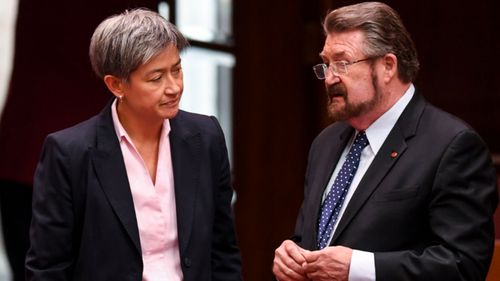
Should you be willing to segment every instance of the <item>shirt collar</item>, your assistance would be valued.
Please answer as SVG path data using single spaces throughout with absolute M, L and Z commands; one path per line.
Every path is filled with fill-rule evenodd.
M 131 144 L 132 144 L 132 142 L 129 136 L 126 131 L 123 127 L 119 119 L 117 111 L 117 99 L 115 99 L 112 104 L 111 107 L 112 118 L 115 131 L 116 134 L 119 141 L 121 142 L 125 140 Z M 163 123 L 163 126 L 161 134 L 161 139 L 167 138 L 171 129 L 169 121 L 169 119 L 165 119 Z
M 365 130 L 371 148 L 374 154 L 378 154 L 377 153 L 383 144 L 385 140 L 393 128 L 402 113 L 410 101 L 414 94 L 415 88 L 413 84 L 410 84 L 410 87 L 406 91 L 392 107 L 381 116 Z

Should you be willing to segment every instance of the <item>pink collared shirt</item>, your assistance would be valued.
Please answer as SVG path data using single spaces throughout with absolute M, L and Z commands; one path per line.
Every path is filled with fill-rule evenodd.
M 120 142 L 121 149 L 132 194 L 139 232 L 144 267 L 143 274 L 143 281 L 182 281 L 183 277 L 180 262 L 176 214 L 173 172 L 171 158 L 169 137 L 170 127 L 169 120 L 165 119 L 160 138 L 156 178 L 155 185 L 152 181 L 147 167 L 118 118 L 115 100 L 112 106 L 112 116 L 115 130 Z

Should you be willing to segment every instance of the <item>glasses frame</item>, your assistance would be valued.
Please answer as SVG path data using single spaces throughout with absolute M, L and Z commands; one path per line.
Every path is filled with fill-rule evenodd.
M 327 71 L 330 69 L 332 74 L 336 76 L 347 75 L 348 73 L 348 66 L 350 66 L 357 63 L 374 59 L 374 57 L 370 57 L 366 58 L 353 61 L 334 61 L 328 65 L 324 63 L 318 64 L 314 66 L 313 65 L 313 70 L 316 76 L 319 80 L 323 80 L 327 78 L 329 72 Z

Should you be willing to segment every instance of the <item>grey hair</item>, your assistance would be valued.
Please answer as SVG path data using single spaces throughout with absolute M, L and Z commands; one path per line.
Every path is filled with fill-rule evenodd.
M 417 51 L 409 33 L 404 26 L 402 21 L 397 12 L 387 5 L 379 2 L 365 2 L 339 8 L 330 12 L 326 17 L 323 24 L 324 30 L 327 34 L 334 32 L 341 32 L 353 30 L 361 30 L 365 36 L 364 48 L 363 52 L 368 57 L 379 57 L 389 53 L 394 54 L 398 60 L 398 76 L 402 81 L 406 83 L 414 81 L 418 73 L 419 67 L 419 62 L 417 56 Z
M 175 26 L 157 13 L 143 8 L 128 10 L 120 14 L 114 15 L 101 22 L 94 32 L 90 42 L 89 53 L 90 60 L 93 70 L 99 78 L 103 79 L 105 75 L 112 75 L 122 79 L 127 80 L 132 72 L 156 56 L 167 47 L 173 44 L 179 52 L 190 45 L 188 42 Z

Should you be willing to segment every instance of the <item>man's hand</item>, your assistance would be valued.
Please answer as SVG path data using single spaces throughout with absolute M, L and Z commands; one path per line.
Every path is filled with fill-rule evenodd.
M 302 267 L 305 272 L 308 279 L 315 281 L 347 281 L 348 279 L 350 263 L 352 255 L 352 249 L 341 246 L 336 246 L 332 247 L 325 247 L 324 249 L 316 251 L 306 251 L 302 252 L 302 255 L 306 261 L 302 264 Z
M 301 248 L 291 240 L 285 240 L 275 251 L 275 255 L 273 263 L 273 272 L 276 277 L 279 281 L 305 281 L 309 280 L 306 275 L 303 267 L 302 266 L 305 262 L 303 254 L 308 252 L 310 252 Z

